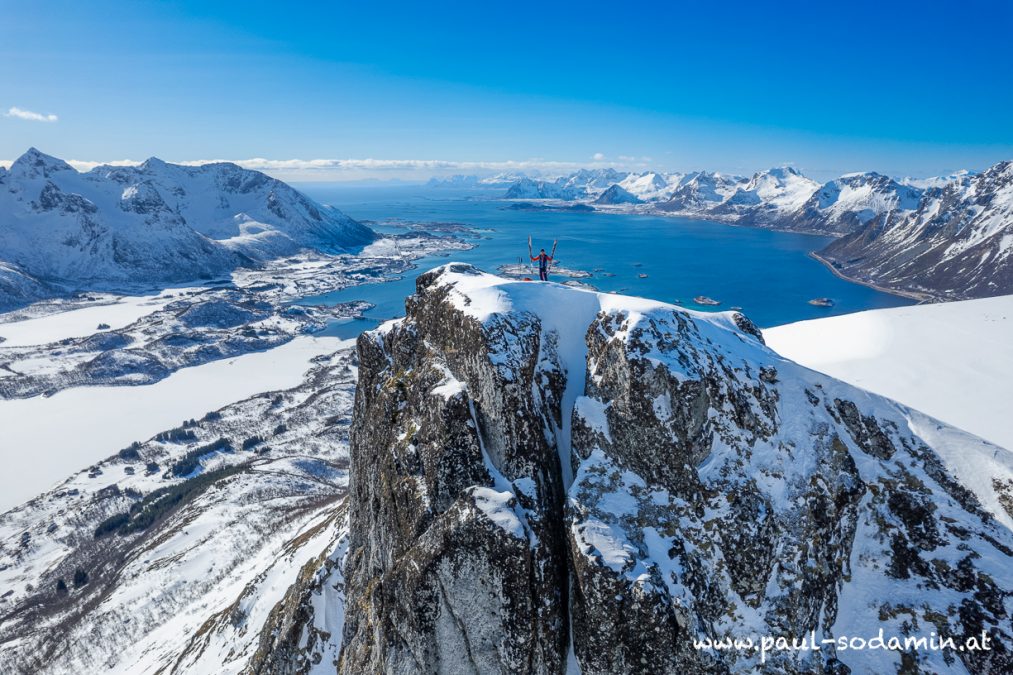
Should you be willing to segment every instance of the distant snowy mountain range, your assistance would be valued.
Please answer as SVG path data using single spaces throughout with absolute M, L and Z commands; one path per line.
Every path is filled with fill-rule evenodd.
M 585 169 L 551 180 L 517 177 L 505 191 L 504 199 L 572 202 L 606 210 L 691 216 L 755 226 L 841 237 L 818 255 L 842 275 L 889 289 L 937 299 L 985 297 L 1013 292 L 1013 162 L 1002 162 L 979 174 L 967 170 L 929 179 L 896 179 L 875 172 L 851 173 L 822 184 L 787 166 L 758 172 L 749 178 L 715 172 L 665 173 L 650 171 L 639 173 L 618 171 L 611 168 Z
M 885 211 L 868 221 L 863 228 L 832 243 L 819 254 L 845 275 L 892 288 L 913 290 L 948 299 L 994 296 L 1013 293 L 1013 161 L 1005 161 L 977 175 L 965 175 L 941 186 L 928 188 L 914 208 Z
M 706 171 L 666 174 L 652 171 L 641 173 L 620 172 L 613 169 L 582 170 L 553 180 L 540 180 L 524 177 L 514 180 L 504 196 L 508 199 L 541 199 L 584 202 L 602 205 L 637 204 L 638 210 L 711 217 L 746 224 L 841 235 L 854 231 L 881 213 L 895 209 L 915 209 L 926 185 L 936 185 L 945 179 L 901 182 L 875 172 L 848 174 L 823 185 L 786 166 L 758 172 L 749 177 Z
M 427 183 L 427 187 L 444 188 L 494 188 L 509 187 L 514 183 L 526 177 L 523 173 L 507 173 L 481 177 L 473 175 L 454 175 L 443 178 L 431 178 Z
M 236 267 L 308 248 L 335 251 L 366 244 L 374 239 L 373 231 L 334 209 L 320 205 L 284 183 L 257 172 L 224 162 L 193 167 L 169 164 L 152 157 L 137 167 L 101 166 L 81 174 L 65 162 L 31 148 L 6 170 L 0 169 L 0 309 L 48 295 L 54 285 L 79 289 L 112 284 L 177 282 L 218 277 Z

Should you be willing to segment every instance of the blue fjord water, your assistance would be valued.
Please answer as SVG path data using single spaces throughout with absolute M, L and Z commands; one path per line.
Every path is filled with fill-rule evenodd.
M 328 332 L 348 338 L 386 319 L 404 315 L 404 298 L 413 292 L 416 274 L 451 260 L 468 262 L 494 274 L 499 266 L 527 258 L 527 238 L 530 233 L 536 246 L 550 251 L 553 239 L 558 240 L 557 266 L 596 272 L 585 281 L 602 290 L 652 298 L 703 311 L 720 311 L 738 307 L 758 325 L 765 327 L 838 314 L 912 304 L 910 300 L 842 280 L 807 254 L 826 246 L 830 238 L 741 227 L 687 218 L 561 211 L 521 211 L 504 209 L 509 204 L 496 199 L 503 191 L 469 191 L 415 187 L 349 187 L 303 183 L 300 188 L 318 201 L 333 205 L 355 219 L 381 221 L 394 218 L 412 222 L 455 222 L 481 230 L 474 249 L 417 260 L 418 270 L 396 280 L 360 286 L 302 300 L 307 304 L 330 304 L 362 299 L 375 305 L 364 320 L 335 325 Z M 698 306 L 692 299 L 702 295 L 721 301 L 719 306 Z M 812 306 L 807 301 L 826 296 L 834 302 L 833 308 Z M 378 224 L 376 230 L 394 232 L 404 231 Z

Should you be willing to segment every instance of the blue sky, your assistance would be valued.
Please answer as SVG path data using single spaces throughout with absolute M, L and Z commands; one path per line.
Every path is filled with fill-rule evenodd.
M 0 159 L 13 159 L 31 145 L 58 156 L 86 161 L 138 160 L 153 155 L 176 162 L 208 159 L 355 160 L 341 164 L 270 164 L 289 178 L 422 177 L 431 173 L 604 164 L 677 170 L 701 168 L 742 172 L 788 162 L 819 178 L 862 169 L 921 176 L 967 167 L 980 169 L 1013 154 L 1013 3 L 998 1 L 932 2 L 500 3 L 190 2 L 0 2 Z

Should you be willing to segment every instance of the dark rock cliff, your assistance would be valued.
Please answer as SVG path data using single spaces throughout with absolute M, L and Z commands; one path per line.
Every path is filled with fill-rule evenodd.
M 944 460 L 910 428 L 903 407 L 787 362 L 764 347 L 758 332 L 741 314 L 697 314 L 649 301 L 588 293 L 552 284 L 510 282 L 453 263 L 420 276 L 405 318 L 359 338 L 360 370 L 352 437 L 351 536 L 346 568 L 347 612 L 339 671 L 346 672 L 559 672 L 577 664 L 585 673 L 838 672 L 1009 672 L 1013 541 L 1006 514 L 991 513 L 981 503 L 996 503 L 987 486 L 974 493 L 951 478 Z M 992 636 L 991 651 L 850 651 L 835 646 L 837 638 L 871 637 L 882 627 L 887 636 Z M 699 650 L 693 640 L 801 636 L 832 641 L 817 651 Z

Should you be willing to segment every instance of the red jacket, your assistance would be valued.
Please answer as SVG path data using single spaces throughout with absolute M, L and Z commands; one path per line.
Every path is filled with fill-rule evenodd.
M 553 261 L 553 257 L 547 254 L 542 253 L 537 256 L 530 256 L 531 261 L 539 261 L 539 268 L 542 269 L 547 268 L 549 262 Z

